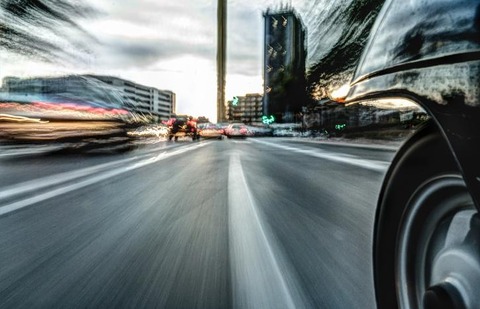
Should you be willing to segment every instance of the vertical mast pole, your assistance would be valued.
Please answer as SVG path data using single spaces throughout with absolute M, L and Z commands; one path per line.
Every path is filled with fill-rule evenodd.
M 218 0 L 217 13 L 217 122 L 221 122 L 225 120 L 225 84 L 226 62 L 226 33 L 227 7 L 226 0 Z

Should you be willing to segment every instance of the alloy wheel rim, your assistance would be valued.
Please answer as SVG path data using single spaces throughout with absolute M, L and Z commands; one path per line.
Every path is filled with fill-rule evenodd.
M 400 228 L 395 263 L 397 294 L 400 308 L 469 308 L 480 304 L 480 294 L 475 290 L 480 284 L 480 250 L 479 246 L 480 226 L 480 220 L 464 182 L 458 175 L 445 175 L 428 180 L 417 190 L 408 203 Z

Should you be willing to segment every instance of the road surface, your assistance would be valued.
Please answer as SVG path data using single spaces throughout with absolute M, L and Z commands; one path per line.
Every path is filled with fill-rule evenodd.
M 383 177 L 394 155 L 392 150 L 317 144 L 291 139 L 260 138 L 256 139 L 190 142 L 157 142 L 124 154 L 110 155 L 13 155 L 0 157 L 0 308 L 375 308 L 372 271 L 372 237 L 375 208 Z

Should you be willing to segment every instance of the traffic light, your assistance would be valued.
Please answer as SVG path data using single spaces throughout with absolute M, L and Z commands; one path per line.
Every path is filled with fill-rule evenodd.
M 239 105 L 238 104 L 239 98 L 236 96 L 234 96 L 232 101 L 232 105 L 235 106 Z
M 264 115 L 263 117 L 262 115 L 262 121 L 263 123 L 269 125 L 267 124 L 271 124 L 275 121 L 275 117 L 272 115 L 271 114 L 268 118 L 268 116 Z

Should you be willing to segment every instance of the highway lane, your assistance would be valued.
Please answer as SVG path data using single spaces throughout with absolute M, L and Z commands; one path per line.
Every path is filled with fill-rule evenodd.
M 41 179 L 34 171 L 37 167 L 53 180 L 57 174 L 67 175 L 68 168 L 72 169 L 70 178 L 59 182 L 21 178 L 22 187 L 11 182 L 0 191 L 0 234 L 0 308 L 55 307 L 214 308 L 375 308 L 371 267 L 371 243 L 375 205 L 383 176 L 394 152 L 371 149 L 359 149 L 308 144 L 296 144 L 267 138 L 261 139 L 211 141 L 196 143 L 161 143 L 123 155 L 82 157 L 82 163 L 68 166 L 68 156 L 61 159 L 65 162 L 62 168 L 52 170 L 55 157 L 31 158 L 30 175 Z M 5 188 L 19 190 L 6 199 Z M 5 161 L 0 161 L 0 169 L 5 168 Z
M 172 143 L 165 143 L 163 139 L 154 139 L 144 140 L 141 145 L 132 151 L 127 153 L 110 153 L 107 151 L 98 150 L 97 152 L 85 153 L 67 153 L 60 151 L 61 147 L 46 146 L 28 147 L 17 147 L 13 149 L 4 145 L 0 146 L 0 178 L 0 187 L 4 187 L 26 181 L 43 176 L 54 175 L 64 172 L 68 173 L 72 171 L 115 161 L 119 161 L 124 158 L 128 159 L 180 146 L 185 143 L 174 144 Z
M 263 217 L 270 227 L 283 256 L 288 260 L 297 277 L 298 285 L 303 287 L 305 304 L 310 308 L 375 308 L 374 304 L 371 252 L 373 225 L 376 202 L 385 170 L 380 168 L 392 159 L 393 152 L 378 151 L 366 149 L 358 150 L 363 156 L 352 155 L 353 148 L 346 149 L 339 147 L 326 151 L 324 147 L 300 147 L 303 152 L 293 151 L 278 152 L 279 145 L 273 146 L 269 143 L 260 143 L 263 147 L 256 150 L 264 155 L 252 154 L 244 164 L 248 182 L 253 184 L 260 174 L 265 179 L 273 179 L 260 186 L 251 186 L 256 200 L 260 201 Z M 368 156 L 372 160 L 364 160 Z

